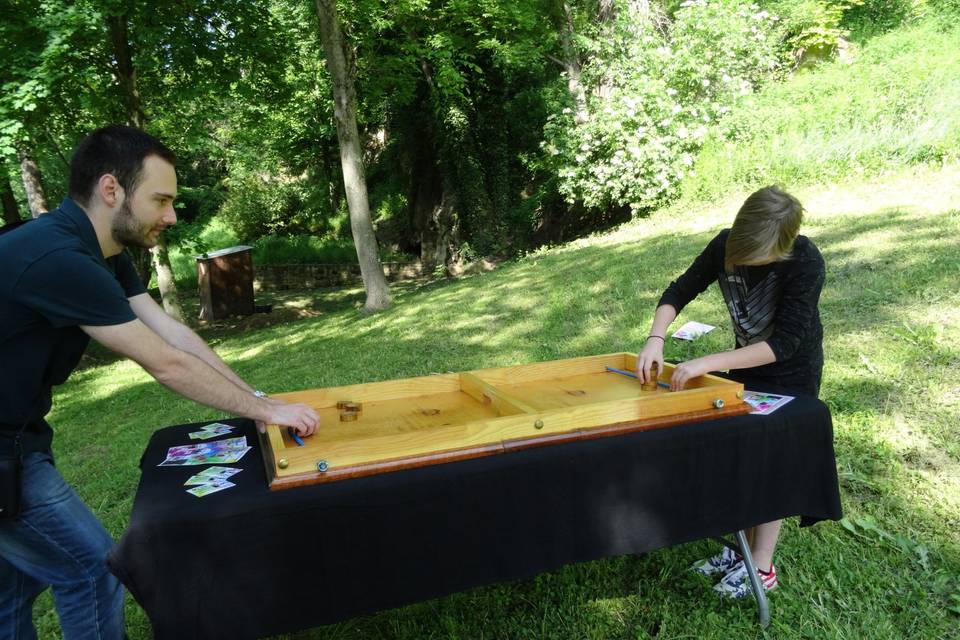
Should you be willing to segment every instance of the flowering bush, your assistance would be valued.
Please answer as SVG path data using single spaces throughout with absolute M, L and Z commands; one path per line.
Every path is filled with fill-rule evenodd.
M 676 14 L 672 25 L 664 33 L 647 16 L 626 10 L 621 12 L 605 40 L 594 44 L 592 61 L 583 68 L 583 84 L 602 88 L 587 97 L 588 120 L 578 123 L 570 107 L 550 117 L 545 127 L 544 160 L 557 178 L 559 191 L 570 203 L 578 201 L 593 209 L 628 205 L 635 211 L 653 207 L 674 194 L 679 183 L 690 171 L 696 154 L 709 132 L 739 96 L 751 93 L 754 87 L 777 70 L 776 17 L 748 3 L 735 0 L 687 0 Z

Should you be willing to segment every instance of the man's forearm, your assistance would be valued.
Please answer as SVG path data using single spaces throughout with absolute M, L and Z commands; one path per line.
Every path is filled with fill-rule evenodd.
M 234 384 L 247 392 L 252 392 L 253 388 L 235 373 L 207 344 L 203 339 L 188 327 L 181 324 L 179 330 L 170 342 L 171 345 L 180 350 L 192 355 L 201 360 Z
M 159 382 L 173 391 L 199 403 L 233 414 L 263 421 L 270 421 L 270 409 L 267 402 L 253 395 L 248 389 L 248 385 L 238 386 L 233 380 L 226 377 L 220 370 L 194 354 L 178 349 L 171 349 L 177 353 L 166 362 L 162 368 L 146 370 Z

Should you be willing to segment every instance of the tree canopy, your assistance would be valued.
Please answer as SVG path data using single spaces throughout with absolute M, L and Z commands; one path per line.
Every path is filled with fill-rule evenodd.
M 736 137 L 725 116 L 741 99 L 796 68 L 804 51 L 834 49 L 846 34 L 845 16 L 862 15 L 878 3 L 861 0 L 758 0 L 396 0 L 359 0 L 335 3 L 355 93 L 355 113 L 371 218 L 380 252 L 405 253 L 431 267 L 484 255 L 512 255 L 543 243 L 566 239 L 648 211 L 674 198 L 708 136 Z M 193 242 L 202 227 L 216 217 L 245 242 L 269 236 L 313 236 L 337 242 L 350 237 L 347 190 L 344 185 L 331 80 L 315 3 L 292 0 L 193 0 L 172 3 L 149 0 L 4 0 L 0 39 L 0 154 L 14 203 L 4 209 L 25 214 L 63 197 L 69 151 L 86 132 L 110 122 L 125 122 L 153 132 L 179 153 L 182 228 L 170 234 L 172 244 Z

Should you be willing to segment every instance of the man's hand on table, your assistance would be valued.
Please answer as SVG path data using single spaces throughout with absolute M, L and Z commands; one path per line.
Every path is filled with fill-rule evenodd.
M 261 433 L 265 432 L 266 424 L 275 424 L 286 427 L 292 427 L 300 437 L 306 437 L 314 434 L 319 425 L 319 416 L 313 408 L 305 404 L 299 403 L 288 403 L 274 398 L 264 397 L 263 400 L 271 405 L 271 416 L 268 422 L 257 421 L 257 428 Z

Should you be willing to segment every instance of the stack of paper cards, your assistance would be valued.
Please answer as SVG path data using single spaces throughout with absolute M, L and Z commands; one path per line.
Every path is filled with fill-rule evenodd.
M 765 393 L 750 391 L 744 391 L 743 400 L 753 408 L 752 414 L 765 415 L 772 413 L 793 399 L 793 396 L 788 396 L 769 393 Z
M 679 339 L 691 341 L 696 339 L 714 329 L 714 326 L 693 321 L 690 321 L 681 326 L 677 331 L 672 334 L 672 337 Z
M 189 493 L 198 497 L 202 497 L 235 486 L 235 484 L 227 479 L 242 470 L 240 469 L 214 466 L 210 467 L 191 477 L 183 484 L 192 488 L 185 490 Z
M 245 436 L 241 436 L 213 442 L 171 447 L 168 451 L 167 458 L 157 466 L 177 466 L 211 464 L 230 464 L 238 462 L 251 448 L 248 444 Z
M 198 431 L 189 433 L 189 438 L 194 439 L 204 440 L 226 434 L 233 431 L 234 427 L 222 423 L 216 422 L 203 427 Z

